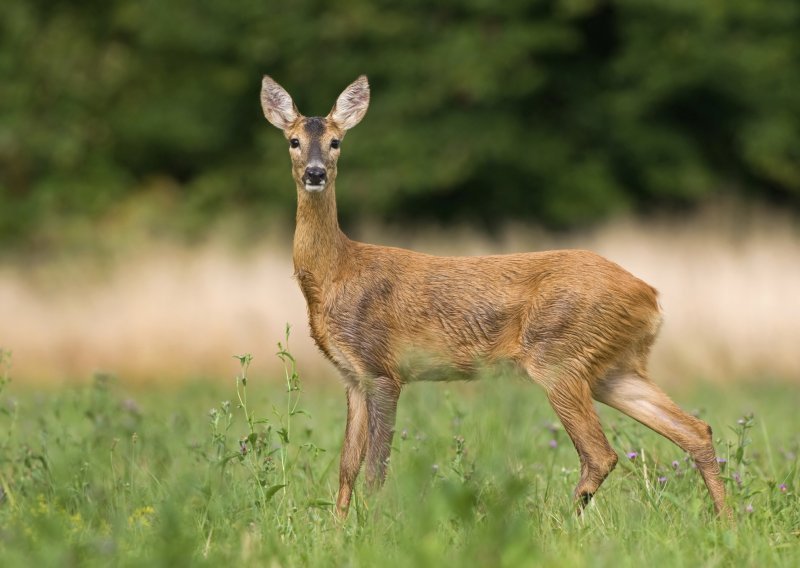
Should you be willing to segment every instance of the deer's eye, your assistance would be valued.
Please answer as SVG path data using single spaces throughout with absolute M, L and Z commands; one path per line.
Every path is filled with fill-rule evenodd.
M 300 145 L 300 141 L 296 138 L 292 138 L 290 141 L 290 147 L 293 148 L 298 148 Z
M 340 146 L 340 140 L 336 139 L 332 139 L 330 143 L 330 147 L 334 149 L 338 149 Z

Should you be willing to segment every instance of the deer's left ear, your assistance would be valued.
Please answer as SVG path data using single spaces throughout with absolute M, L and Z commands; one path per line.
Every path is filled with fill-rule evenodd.
M 349 130 L 360 122 L 366 113 L 369 104 L 370 96 L 369 84 L 365 75 L 362 75 L 351 84 L 342 92 L 328 116 L 328 118 L 332 120 L 340 127 L 345 130 Z

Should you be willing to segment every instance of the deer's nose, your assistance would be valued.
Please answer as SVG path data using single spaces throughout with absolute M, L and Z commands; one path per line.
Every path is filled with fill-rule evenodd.
M 326 172 L 324 168 L 318 167 L 308 167 L 305 171 L 306 181 L 311 185 L 319 185 L 326 180 Z

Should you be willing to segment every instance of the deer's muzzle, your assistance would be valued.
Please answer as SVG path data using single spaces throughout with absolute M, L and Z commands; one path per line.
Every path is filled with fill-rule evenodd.
M 309 191 L 321 191 L 324 187 L 327 178 L 325 169 L 317 166 L 311 166 L 306 168 L 303 178 L 305 189 Z

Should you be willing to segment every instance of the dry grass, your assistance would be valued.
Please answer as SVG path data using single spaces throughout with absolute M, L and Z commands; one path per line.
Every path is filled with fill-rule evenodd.
M 58 382 L 85 379 L 98 370 L 113 372 L 126 381 L 162 382 L 189 377 L 231 377 L 236 367 L 231 355 L 249 351 L 255 355 L 254 371 L 263 374 L 276 372 L 277 360 L 272 356 L 286 322 L 293 324 L 292 347 L 307 379 L 332 376 L 333 370 L 319 355 L 308 337 L 304 301 L 291 275 L 290 243 L 264 242 L 238 253 L 223 244 L 192 248 L 152 244 L 100 266 L 89 257 L 32 268 L 10 260 L 0 267 L 0 347 L 13 351 L 14 375 L 18 380 Z M 800 383 L 800 234 L 795 221 L 772 214 L 725 215 L 718 213 L 679 223 L 617 223 L 592 232 L 565 237 L 537 234 L 519 227 L 509 228 L 499 239 L 491 240 L 466 230 L 430 231 L 406 234 L 360 230 L 363 239 L 443 254 L 479 254 L 568 247 L 589 248 L 607 256 L 660 289 L 666 322 L 654 353 L 653 372 L 660 382 L 679 382 L 701 378 L 714 380 L 779 378 Z

